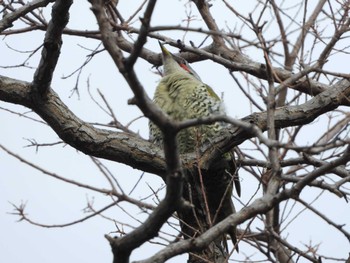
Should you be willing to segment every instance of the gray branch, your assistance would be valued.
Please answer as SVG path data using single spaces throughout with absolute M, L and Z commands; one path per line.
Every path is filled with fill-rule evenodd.
M 34 79 L 32 85 L 35 90 L 40 92 L 40 94 L 44 94 L 50 86 L 55 68 L 59 57 L 62 44 L 62 36 L 63 30 L 67 24 L 69 19 L 69 15 L 68 11 L 73 1 L 71 0 L 57 0 L 52 8 L 52 18 L 48 25 L 48 27 L 45 36 L 41 58 L 39 65 L 34 75 Z
M 47 6 L 50 2 L 54 2 L 54 0 L 35 0 L 37 1 L 32 1 L 10 13 L 6 14 L 0 22 L 0 33 L 6 29 L 13 26 L 12 22 L 13 22 L 20 18 L 24 16 L 28 13 L 40 7 L 42 7 Z
M 38 98 L 33 102 L 30 91 L 30 83 L 1 76 L 0 77 L 0 100 L 8 102 L 22 105 L 31 109 L 50 125 L 60 138 L 68 144 L 80 151 L 90 155 L 126 164 L 134 168 L 160 175 L 164 177 L 166 171 L 164 157 L 162 150 L 156 147 L 151 143 L 132 134 L 121 132 L 116 132 L 97 128 L 88 124 L 74 115 L 60 99 L 54 91 L 50 89 L 45 100 Z M 332 110 L 341 105 L 347 105 L 348 102 L 346 98 L 350 96 L 350 81 L 343 80 L 331 86 L 324 92 L 318 95 L 307 102 L 298 106 L 287 106 L 277 109 L 275 113 L 276 128 L 283 128 L 310 123 L 316 118 L 324 113 Z M 227 151 L 240 144 L 246 140 L 255 137 L 254 129 L 258 129 L 264 132 L 267 128 L 266 119 L 266 112 L 254 113 L 242 119 L 247 125 L 247 127 L 233 127 L 227 131 L 229 135 L 218 138 L 214 143 L 218 143 L 218 147 L 211 147 L 204 152 L 203 163 L 207 162 L 215 155 L 215 151 Z M 194 157 L 188 156 L 184 156 L 184 164 L 194 162 Z

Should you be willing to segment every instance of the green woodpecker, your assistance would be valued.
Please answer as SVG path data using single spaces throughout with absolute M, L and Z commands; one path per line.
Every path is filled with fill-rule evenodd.
M 156 89 L 153 101 L 157 105 L 169 116 L 175 120 L 180 121 L 215 115 L 221 115 L 225 114 L 223 104 L 218 96 L 211 87 L 203 83 L 197 73 L 193 70 L 185 59 L 172 54 L 159 42 L 162 52 L 162 56 L 164 72 L 161 80 Z M 218 163 L 209 175 L 206 186 L 207 201 L 210 209 L 212 220 L 215 218 L 214 224 L 219 222 L 231 214 L 236 212 L 231 198 L 233 186 L 233 182 L 235 182 L 237 192 L 240 196 L 240 189 L 239 182 L 235 173 L 235 166 L 232 158 L 228 162 L 227 157 L 231 158 L 230 154 L 223 154 L 223 162 Z M 194 152 L 201 146 L 206 143 L 210 143 L 210 140 L 220 135 L 220 131 L 228 125 L 223 123 L 217 122 L 213 124 L 197 126 L 188 128 L 179 132 L 177 136 L 177 140 L 180 153 L 185 153 Z M 161 132 L 151 121 L 149 125 L 150 131 L 150 140 L 156 144 L 162 147 L 163 140 Z M 236 242 L 236 230 L 233 226 L 229 233 L 234 245 Z M 219 178 L 219 182 L 214 178 Z

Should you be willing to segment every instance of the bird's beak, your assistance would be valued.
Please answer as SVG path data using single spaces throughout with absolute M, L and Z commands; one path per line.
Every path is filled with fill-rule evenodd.
M 163 56 L 171 56 L 172 55 L 164 46 L 164 44 L 159 41 L 158 42 L 162 51 Z

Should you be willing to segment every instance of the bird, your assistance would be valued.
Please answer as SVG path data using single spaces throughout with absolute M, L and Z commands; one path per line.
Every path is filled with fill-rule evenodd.
M 158 107 L 172 119 L 178 121 L 182 121 L 218 115 L 225 115 L 225 108 L 221 99 L 209 85 L 205 84 L 185 59 L 179 56 L 173 54 L 165 48 L 163 43 L 159 42 L 162 57 L 163 67 L 163 75 L 158 85 L 154 94 L 153 101 Z M 232 155 L 228 153 L 224 153 L 221 161 L 216 162 L 214 166 L 203 175 L 205 181 L 206 191 L 206 198 L 209 208 L 212 220 L 216 219 L 214 224 L 221 221 L 231 214 L 236 212 L 231 197 L 233 190 L 233 182 L 237 192 L 240 196 L 240 185 Z M 219 136 L 228 124 L 221 122 L 216 122 L 212 124 L 195 126 L 180 131 L 177 135 L 177 142 L 180 154 L 195 152 L 200 147 L 211 142 L 215 138 Z M 163 145 L 163 137 L 159 128 L 154 123 L 149 122 L 150 141 L 162 148 Z M 228 232 L 234 245 L 237 243 L 236 232 L 236 227 L 232 226 Z M 192 183 L 197 183 L 192 178 Z M 198 206 L 202 205 L 197 203 Z

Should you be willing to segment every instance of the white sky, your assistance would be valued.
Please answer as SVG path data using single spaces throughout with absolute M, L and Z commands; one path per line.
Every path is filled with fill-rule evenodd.
M 2 237 L 0 241 L 0 262 L 20 263 L 25 262 L 111 262 L 112 258 L 109 245 L 104 235 L 115 230 L 114 223 L 100 217 L 96 217 L 83 223 L 65 228 L 52 229 L 36 227 L 25 222 L 16 222 L 20 218 L 12 214 L 12 204 L 19 205 L 23 202 L 27 204 L 26 212 L 32 220 L 45 224 L 58 224 L 67 223 L 86 216 L 82 211 L 86 206 L 87 200 L 94 200 L 95 209 L 99 209 L 111 202 L 110 198 L 93 192 L 60 182 L 38 172 L 0 151 L 0 221 Z M 55 72 L 52 87 L 76 115 L 85 121 L 107 123 L 112 120 L 92 102 L 87 91 L 87 79 L 93 96 L 100 102 L 96 89 L 100 89 L 113 107 L 119 121 L 125 124 L 142 114 L 135 106 L 128 106 L 127 101 L 133 95 L 106 52 L 97 56 L 84 68 L 79 81 L 80 99 L 75 94 L 70 98 L 71 91 L 75 84 L 76 75 L 68 79 L 62 79 L 80 66 L 90 52 L 81 48 L 78 44 L 91 49 L 97 48 L 98 41 L 64 36 L 64 43 L 59 63 Z M 38 151 L 33 147 L 26 147 L 29 143 L 26 139 L 34 139 L 39 143 L 48 143 L 60 141 L 58 137 L 48 126 L 0 110 L 0 144 L 45 169 L 71 179 L 100 187 L 108 188 L 108 183 L 91 161 L 89 157 L 68 146 L 58 145 L 51 147 L 41 147 Z M 350 246 L 340 234 L 334 235 L 334 229 L 323 224 L 307 211 L 291 223 L 289 231 L 284 236 L 290 235 L 290 241 L 297 245 L 304 243 L 320 244 L 323 253 L 336 252 L 334 256 L 347 256 Z M 193 66 L 204 81 L 214 88 L 218 94 L 224 93 L 228 114 L 233 117 L 241 118 L 251 113 L 248 103 L 235 86 L 226 69 L 211 62 L 200 62 Z M 0 66 L 19 64 L 25 59 L 26 55 L 7 49 L 6 44 L 17 50 L 26 51 L 36 49 L 43 42 L 43 31 L 29 34 L 7 37 L 0 42 Z M 185 16 L 183 8 L 187 1 L 163 1 L 158 1 L 152 24 L 178 25 Z M 350 207 L 344 202 L 326 194 L 317 201 L 324 213 L 338 219 L 337 223 L 342 224 L 350 222 Z M 68 28 L 91 29 L 96 28 L 96 22 L 90 10 L 87 1 L 75 1 L 71 11 L 71 18 Z M 102 160 L 119 180 L 125 192 L 129 192 L 142 173 L 127 166 Z M 152 96 L 159 79 L 151 65 L 139 59 L 136 69 L 148 94 Z M 221 1 L 213 1 L 212 14 L 218 14 L 217 21 L 222 28 L 229 26 L 233 30 L 239 21 L 231 14 L 225 13 Z M 133 194 L 135 198 L 149 196 L 152 192 L 148 184 L 157 189 L 163 182 L 155 176 L 145 175 Z M 0 74 L 31 82 L 34 70 L 24 68 L 6 69 L 0 68 Z M 242 173 L 243 202 L 247 201 L 256 190 L 257 182 Z M 141 259 L 151 255 L 155 250 L 153 245 L 147 244 L 132 254 L 132 259 Z M 127 216 L 118 209 L 113 209 L 105 214 L 134 226 L 136 221 Z M 141 119 L 130 126 L 135 131 L 139 131 L 144 138 L 148 137 L 147 120 Z M 140 1 L 120 1 L 124 6 L 126 18 Z M 23 107 L 0 102 L 0 107 L 23 113 L 28 111 Z M 246 16 L 252 6 L 245 4 L 246 1 L 237 1 L 237 5 Z M 261 53 L 250 50 L 248 55 L 260 61 L 264 61 Z M 162 32 L 172 37 L 182 39 L 183 32 Z M 146 46 L 158 52 L 158 42 L 150 40 Z M 37 67 L 40 52 L 28 62 L 30 66 Z M 196 40 L 199 44 L 204 36 L 189 35 L 184 40 Z M 312 141 L 315 133 L 306 132 L 304 144 Z M 242 244 L 240 258 L 252 252 Z M 193 21 L 192 27 L 204 27 L 200 21 Z M 184 262 L 184 257 L 178 257 L 168 262 Z M 324 127 L 324 122 L 320 121 L 313 128 Z M 318 194 L 310 193 L 309 201 Z M 30 112 L 28 116 L 41 119 Z M 269 34 L 278 33 L 272 29 Z M 142 219 L 145 215 L 136 214 Z M 134 207 L 126 206 L 136 212 Z M 241 33 L 250 34 L 247 30 Z M 333 70 L 337 71 L 338 63 Z

